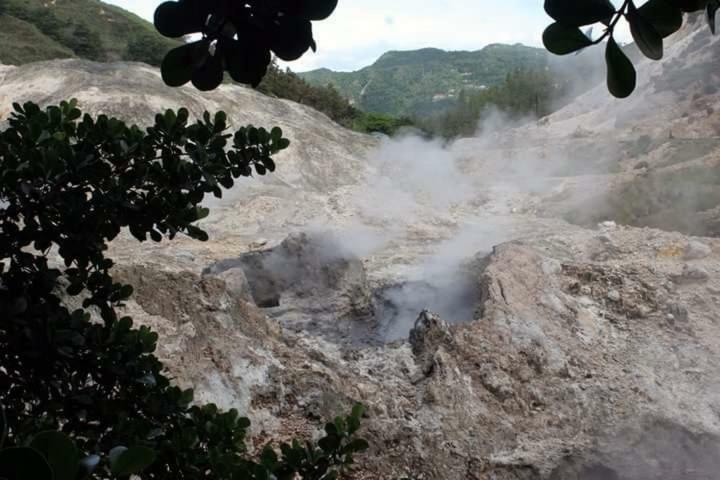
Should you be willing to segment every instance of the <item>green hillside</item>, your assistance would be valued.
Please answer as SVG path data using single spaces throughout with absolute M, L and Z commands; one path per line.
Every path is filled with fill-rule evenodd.
M 158 65 L 167 51 L 178 43 L 158 34 L 150 23 L 123 9 L 95 0 L 0 0 L 0 63 L 11 64 L 21 64 L 37 61 L 61 58 L 78 57 L 101 61 L 131 60 Z
M 152 24 L 133 14 L 118 7 L 96 0 L 0 0 L 0 64 L 18 65 L 39 61 L 76 57 L 95 61 L 108 62 L 121 60 L 138 61 L 158 66 L 168 51 L 180 42 L 167 39 L 158 34 Z M 346 98 L 330 87 L 311 85 L 292 72 L 282 70 L 273 63 L 259 88 L 265 94 L 291 100 L 319 110 L 343 126 L 366 132 L 379 131 L 390 133 L 407 121 L 366 114 L 350 105 Z
M 478 91 L 502 83 L 510 73 L 522 69 L 533 69 L 544 68 L 548 61 L 548 55 L 544 50 L 520 45 L 508 45 L 492 44 L 478 51 L 465 51 L 449 52 L 431 48 L 412 51 L 392 51 L 385 54 L 372 65 L 355 72 L 335 72 L 325 69 L 302 73 L 303 78 L 316 85 L 331 84 L 363 110 L 396 115 L 425 115 L 445 110 L 454 104 L 461 91 Z

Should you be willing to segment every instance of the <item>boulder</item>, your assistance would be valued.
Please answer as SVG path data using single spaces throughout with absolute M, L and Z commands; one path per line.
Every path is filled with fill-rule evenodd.
M 251 297 L 258 307 L 267 309 L 267 313 L 281 321 L 286 327 L 294 329 L 306 329 L 338 335 L 349 335 L 354 328 L 368 328 L 368 323 L 373 317 L 372 293 L 369 286 L 364 265 L 359 258 L 343 250 L 343 246 L 330 234 L 312 234 L 300 233 L 289 236 L 277 246 L 261 251 L 253 251 L 236 258 L 218 261 L 205 269 L 202 275 L 220 277 L 237 276 L 241 291 L 243 282 L 240 272 L 246 278 Z
M 712 249 L 707 245 L 699 241 L 695 240 L 690 240 L 687 245 L 684 252 L 684 260 L 698 260 L 703 259 L 707 257 L 712 254 Z

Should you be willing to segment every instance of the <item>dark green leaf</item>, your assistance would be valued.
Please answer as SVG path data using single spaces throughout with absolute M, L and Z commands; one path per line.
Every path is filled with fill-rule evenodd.
M 205 91 L 213 90 L 219 86 L 222 83 L 224 71 L 223 66 L 223 58 L 218 54 L 216 55 L 208 55 L 203 63 L 194 69 L 191 80 L 193 84 L 198 90 Z
M 270 446 L 266 446 L 263 450 L 260 459 L 262 465 L 267 468 L 271 470 L 275 468 L 278 462 L 278 457 L 274 449 Z
M 654 60 L 660 60 L 663 55 L 663 41 L 662 37 L 657 31 L 650 21 L 640 14 L 632 1 L 628 5 L 626 17 L 629 23 L 631 33 L 638 47 L 645 56 Z
M 2 449 L 8 434 L 7 414 L 6 413 L 5 408 L 0 402 L 0 449 Z
M 113 459 L 111 457 L 111 470 L 114 475 L 121 476 L 126 476 L 140 473 L 154 462 L 156 458 L 156 454 L 154 450 L 146 447 L 136 446 L 123 451 Z
M 592 45 L 592 41 L 578 28 L 569 26 L 556 22 L 547 27 L 543 34 L 543 42 L 547 50 L 558 55 L 566 55 L 577 51 Z
M 207 208 L 200 207 L 196 207 L 195 210 L 196 216 L 196 220 L 200 220 L 208 217 L 211 211 Z
M 133 293 L 134 289 L 131 285 L 124 285 L 120 288 L 119 293 L 119 295 L 121 299 L 126 299 L 130 297 Z
M 637 9 L 638 13 L 649 22 L 651 23 L 657 32 L 664 38 L 674 33 L 680 29 L 682 25 L 682 11 L 669 0 L 650 0 Z
M 174 87 L 178 87 L 187 83 L 192 79 L 194 67 L 205 43 L 195 42 L 178 47 L 170 51 L 165 57 L 161 65 L 161 74 L 164 82 L 169 86 Z
M 276 170 L 276 166 L 275 162 L 272 159 L 268 158 L 263 160 L 263 163 L 266 168 L 269 172 L 273 172 Z
M 145 231 L 139 226 L 135 224 L 130 224 L 129 227 L 130 232 L 137 240 L 141 241 L 141 242 L 146 240 L 147 239 L 147 235 Z
M 369 443 L 363 439 L 354 439 L 343 448 L 343 453 L 353 453 L 366 451 L 369 447 Z
M 328 436 L 323 438 L 318 441 L 318 445 L 323 451 L 327 453 L 331 453 L 338 449 L 340 445 L 340 437 L 336 436 Z
M 84 287 L 83 283 L 79 282 L 78 283 L 74 283 L 68 286 L 66 290 L 67 294 L 71 296 L 77 296 L 83 291 Z
M 272 24 L 268 30 L 268 34 L 270 41 L 269 45 L 271 50 L 281 59 L 287 61 L 297 60 L 311 47 L 313 40 L 312 26 L 310 21 L 295 17 L 281 17 Z
M 347 425 L 345 419 L 339 416 L 335 418 L 334 423 L 335 426 L 339 435 L 345 435 L 347 430 Z
M 9 313 L 12 315 L 16 315 L 24 313 L 28 307 L 28 303 L 26 297 L 19 297 L 13 300 L 15 301 L 11 304 Z
M 227 121 L 227 115 L 226 113 L 222 111 L 218 111 L 215 115 L 215 120 L 214 120 L 216 125 L 222 125 L 223 129 Z
M 337 6 L 339 0 L 306 0 L 302 2 L 293 2 L 289 4 L 291 7 L 288 13 L 292 15 L 298 15 L 309 20 L 323 20 L 330 16 Z
M 219 180 L 220 185 L 225 189 L 229 189 L 233 187 L 234 183 L 234 182 L 231 176 L 227 176 L 225 177 L 221 177 Z
M 179 405 L 183 406 L 184 407 L 192 403 L 194 396 L 194 390 L 192 389 L 189 389 L 182 391 L 178 400 Z
M 720 1 L 716 0 L 712 0 L 706 7 L 706 19 L 710 29 L 714 36 L 716 32 L 716 15 L 717 11 L 720 7 Z
M 692 12 L 699 11 L 705 9 L 710 0 L 672 0 L 674 4 L 685 12 Z
M 0 451 L 0 477 L 9 480 L 53 480 L 53 473 L 51 467 L 41 453 L 32 448 L 26 447 L 13 447 Z
M 347 420 L 348 426 L 348 434 L 351 435 L 355 433 L 360 427 L 360 421 L 359 417 L 354 416 L 350 415 Z
M 607 23 L 615 13 L 615 8 L 609 0 L 546 0 L 544 5 L 546 13 L 556 21 L 569 26 L 574 26 L 578 27 L 599 22 Z
M 85 457 L 79 461 L 79 473 L 78 478 L 83 479 L 87 477 L 93 473 L 100 463 L 101 458 L 97 455 L 90 455 Z
M 188 34 L 197 33 L 203 29 L 204 24 L 207 14 L 204 16 L 187 8 L 187 2 L 168 1 L 160 5 L 156 10 L 154 16 L 154 23 L 156 28 L 162 35 L 173 38 L 178 38 Z
M 351 412 L 351 416 L 359 419 L 360 418 L 364 415 L 366 411 L 366 407 L 364 405 L 360 403 L 356 403 L 353 407 Z
M 225 55 L 226 65 L 229 74 L 236 82 L 241 83 L 248 84 L 254 87 L 258 85 L 267 72 L 267 68 L 271 61 L 271 56 L 269 48 L 259 48 L 255 45 L 234 40 L 222 39 L 220 45 Z
M 618 98 L 626 98 L 633 92 L 636 86 L 636 72 L 634 66 L 612 37 L 608 41 L 606 49 L 607 81 L 608 88 L 612 95 Z
M 197 240 L 205 242 L 209 240 L 209 237 L 207 233 L 199 228 L 191 225 L 187 226 L 187 232 L 190 237 Z
M 80 456 L 79 452 L 70 438 L 60 432 L 54 431 L 47 431 L 36 435 L 31 441 L 30 446 L 44 455 L 53 471 L 55 480 L 75 480 L 78 470 Z
M 121 446 L 116 446 L 109 451 L 108 456 L 108 461 L 109 461 L 111 465 L 115 463 L 124 452 L 128 450 L 127 447 Z

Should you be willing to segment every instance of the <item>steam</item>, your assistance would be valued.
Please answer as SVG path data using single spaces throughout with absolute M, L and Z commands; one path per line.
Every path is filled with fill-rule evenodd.
M 564 150 L 549 149 L 546 129 L 537 127 L 534 118 L 512 118 L 496 110 L 488 110 L 478 122 L 476 135 L 472 138 L 449 142 L 430 140 L 409 134 L 385 139 L 367 156 L 365 181 L 323 193 L 328 200 L 314 214 L 311 221 L 296 221 L 296 229 L 276 228 L 281 234 L 305 233 L 313 244 L 313 254 L 302 257 L 316 264 L 311 269 L 343 259 L 361 259 L 368 270 L 368 280 L 374 293 L 374 311 L 380 334 L 386 340 L 406 338 L 420 311 L 428 309 L 452 324 L 474 320 L 479 298 L 479 273 L 473 264 L 478 255 L 489 254 L 495 245 L 517 238 L 537 225 L 522 212 L 527 204 L 547 194 L 562 194 L 565 180 L 554 175 L 573 171 L 577 147 L 572 145 Z M 308 270 L 284 254 L 263 259 L 263 269 L 288 285 L 308 281 Z M 277 195 L 286 195 L 292 188 L 280 186 L 276 189 Z
M 563 194 L 567 182 L 563 172 L 574 173 L 578 160 L 574 157 L 577 147 L 549 151 L 546 130 L 536 128 L 536 120 L 511 118 L 495 109 L 479 120 L 476 137 L 448 143 L 408 136 L 384 140 L 368 159 L 372 173 L 365 184 L 358 188 L 352 202 L 357 211 L 356 222 L 350 230 L 374 229 L 374 248 L 367 249 L 368 243 L 363 236 L 346 235 L 341 242 L 349 252 L 363 252 L 364 258 L 375 257 L 375 268 L 383 268 L 383 258 L 394 265 L 390 281 L 381 277 L 376 290 L 376 312 L 384 337 L 389 340 L 406 337 L 419 313 L 426 308 L 450 323 L 470 322 L 475 318 L 479 297 L 479 273 L 473 263 L 478 255 L 489 254 L 494 246 L 520 237 L 537 229 L 537 223 L 522 213 L 525 206 L 546 196 Z
M 419 313 L 426 309 L 433 311 L 450 323 L 460 323 L 474 320 L 479 291 L 478 273 L 469 267 L 478 252 L 490 252 L 494 245 L 514 238 L 514 220 L 506 217 L 511 208 L 496 204 L 497 215 L 489 214 L 487 208 L 488 195 L 504 196 L 492 178 L 479 178 L 468 170 L 475 169 L 468 162 L 479 161 L 479 155 L 499 134 L 516 125 L 496 111 L 484 119 L 478 129 L 483 134 L 474 140 L 476 146 L 482 146 L 470 154 L 459 145 L 409 136 L 385 139 L 368 158 L 371 173 L 366 183 L 357 189 L 350 202 L 357 212 L 355 224 L 334 235 L 335 243 L 347 252 L 366 258 L 371 257 L 387 258 L 397 266 L 393 280 L 379 280 L 375 293 L 375 312 L 383 337 L 387 340 L 406 338 Z M 383 261 L 376 258 L 374 262 L 382 268 Z M 404 259 L 403 250 L 410 252 Z

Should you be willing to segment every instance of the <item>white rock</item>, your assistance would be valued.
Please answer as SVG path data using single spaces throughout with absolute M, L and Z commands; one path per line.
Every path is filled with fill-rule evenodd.
M 688 265 L 686 264 L 683 269 L 681 277 L 683 280 L 690 281 L 707 281 L 710 276 L 707 270 L 701 267 Z
M 703 259 L 711 255 L 712 251 L 710 247 L 705 244 L 695 240 L 691 240 L 685 248 L 684 257 L 687 260 L 694 260 Z

